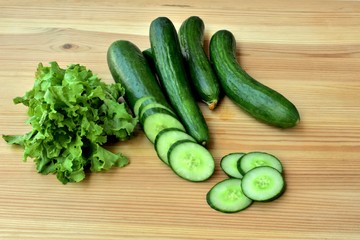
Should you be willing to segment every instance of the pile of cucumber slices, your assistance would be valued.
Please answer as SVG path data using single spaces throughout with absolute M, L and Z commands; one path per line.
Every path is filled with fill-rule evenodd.
M 211 38 L 208 57 L 204 48 L 204 23 L 199 17 L 193 16 L 183 22 L 178 33 L 171 21 L 165 17 L 159 17 L 151 22 L 149 33 L 150 48 L 142 51 L 132 42 L 125 40 L 117 40 L 110 45 L 107 54 L 107 60 L 110 71 L 115 81 L 120 83 L 125 89 L 124 99 L 133 113 L 138 119 L 146 136 L 153 145 L 159 158 L 181 178 L 194 182 L 204 181 L 211 177 L 215 170 L 214 158 L 207 148 L 209 140 L 209 132 L 207 124 L 198 104 L 199 100 L 208 105 L 210 111 L 216 108 L 222 95 L 227 96 L 238 106 L 257 120 L 279 128 L 289 128 L 298 124 L 300 117 L 296 107 L 281 94 L 254 79 L 241 68 L 236 59 L 236 41 L 231 32 L 224 30 L 217 31 Z M 276 157 L 262 152 L 251 152 L 249 153 L 233 153 L 225 156 L 221 161 L 221 167 L 230 178 L 217 183 L 207 194 L 207 202 L 214 209 L 226 213 L 237 212 L 246 208 L 254 201 L 269 201 L 278 198 L 286 187 L 282 171 L 282 165 Z
M 256 152 L 242 153 L 234 152 L 223 157 L 220 162 L 221 169 L 230 177 L 214 185 L 207 194 L 207 203 L 214 209 L 226 213 L 231 213 L 238 212 L 247 208 L 255 201 L 263 202 L 277 199 L 285 191 L 285 181 L 283 175 L 283 166 L 279 159 L 272 155 L 264 152 Z

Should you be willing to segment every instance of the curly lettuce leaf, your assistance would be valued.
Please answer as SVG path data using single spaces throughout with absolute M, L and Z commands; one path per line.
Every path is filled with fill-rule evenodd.
M 44 66 L 40 63 L 35 74 L 35 82 L 33 88 L 23 96 L 14 98 L 14 104 L 22 104 L 28 107 L 28 122 L 32 127 L 32 131 L 20 136 L 6 135 L 2 136 L 8 143 L 21 145 L 24 149 L 23 159 L 33 158 L 38 172 L 42 174 L 56 174 L 59 181 L 65 184 L 69 182 L 80 182 L 85 178 L 87 169 L 93 172 L 108 170 L 113 166 L 124 167 L 129 163 L 128 159 L 120 153 L 113 153 L 101 146 L 108 141 L 109 135 L 119 140 L 125 140 L 130 138 L 137 123 L 137 119 L 132 117 L 127 110 L 125 104 L 117 100 L 125 94 L 124 88 L 118 83 L 106 84 L 89 70 L 78 64 L 73 64 L 64 69 L 60 68 L 56 62 L 51 62 L 49 67 Z

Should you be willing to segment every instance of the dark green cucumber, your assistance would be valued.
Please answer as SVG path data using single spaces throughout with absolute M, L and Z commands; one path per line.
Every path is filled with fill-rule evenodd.
M 203 45 L 204 39 L 204 23 L 201 18 L 195 16 L 191 16 L 183 22 L 179 30 L 179 37 L 181 49 L 190 75 L 192 84 L 196 92 L 199 96 L 201 100 L 207 104 L 210 110 L 214 109 L 219 101 L 220 89 L 219 83 L 216 75 L 207 56 Z
M 198 142 L 204 145 L 209 141 L 209 131 L 203 115 L 192 93 L 191 87 L 186 75 L 186 71 L 178 37 L 176 30 L 172 22 L 167 17 L 160 17 L 154 20 L 153 20 L 150 26 L 150 37 L 151 47 L 154 58 L 157 71 L 161 84 L 167 94 L 169 101 L 185 127 L 187 132 Z
M 239 106 L 255 118 L 270 125 L 282 128 L 287 128 L 295 126 L 300 121 L 300 117 L 298 111 L 293 103 L 292 103 L 282 95 L 274 90 L 262 84 L 245 72 L 238 63 L 236 57 L 236 42 L 232 33 L 226 30 L 220 30 L 213 35 L 210 42 L 210 58 L 223 90 L 228 97 Z
M 107 61 L 111 74 L 115 81 L 121 83 L 125 90 L 125 94 L 124 98 L 133 112 L 136 101 L 143 97 L 148 96 L 154 97 L 157 101 L 166 106 L 169 106 L 168 102 L 163 94 L 159 85 L 154 75 L 141 51 L 137 46 L 130 42 L 125 40 L 119 40 L 112 43 L 109 48 L 107 54 Z

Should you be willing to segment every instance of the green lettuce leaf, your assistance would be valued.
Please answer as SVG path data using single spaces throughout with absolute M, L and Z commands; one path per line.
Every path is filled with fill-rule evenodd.
M 125 89 L 118 83 L 106 84 L 83 65 L 76 64 L 70 65 L 65 69 L 60 68 L 56 62 L 51 62 L 49 66 L 44 66 L 40 63 L 35 74 L 35 82 L 32 89 L 23 96 L 14 98 L 14 104 L 22 104 L 28 107 L 28 118 L 27 123 L 32 126 L 32 130 L 26 134 L 18 136 L 12 135 L 3 135 L 4 140 L 11 144 L 17 144 L 24 148 L 23 160 L 30 158 L 34 159 L 37 171 L 42 174 L 55 174 L 59 181 L 65 184 L 69 182 L 79 182 L 85 178 L 87 169 L 93 172 L 108 170 L 113 166 L 124 167 L 129 163 L 128 159 L 120 153 L 113 153 L 101 146 L 107 142 L 110 136 L 119 140 L 126 140 L 131 137 L 138 120 L 128 112 L 125 104 L 118 101 L 125 93 Z

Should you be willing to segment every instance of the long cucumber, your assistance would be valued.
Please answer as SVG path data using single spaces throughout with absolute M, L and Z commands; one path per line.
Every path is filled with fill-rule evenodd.
M 204 145 L 206 145 L 209 140 L 209 131 L 203 115 L 193 95 L 186 73 L 185 67 L 178 37 L 176 30 L 172 22 L 167 17 L 160 17 L 154 20 L 153 20 L 150 26 L 150 39 L 151 47 L 154 58 L 157 71 L 161 84 L 166 92 L 172 106 L 184 125 L 187 132 L 198 142 Z

